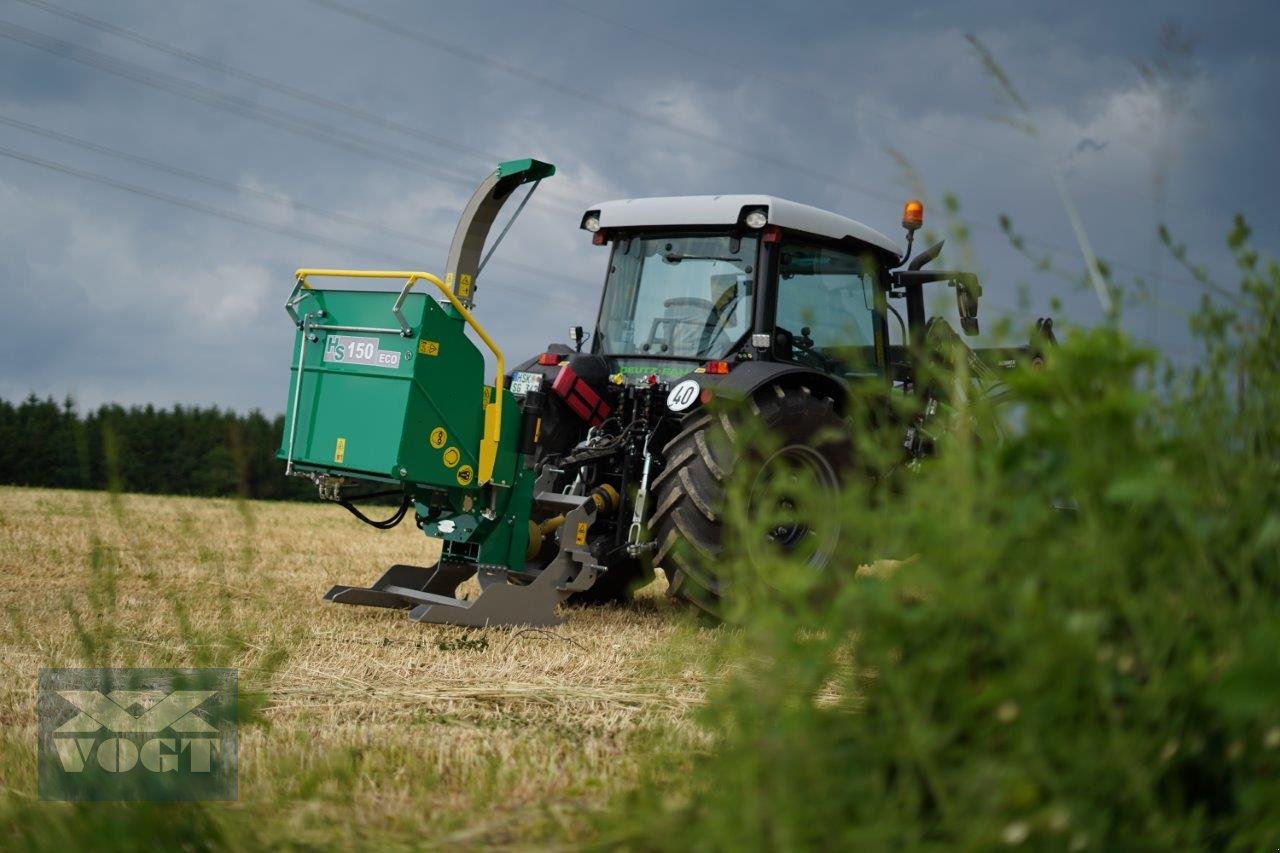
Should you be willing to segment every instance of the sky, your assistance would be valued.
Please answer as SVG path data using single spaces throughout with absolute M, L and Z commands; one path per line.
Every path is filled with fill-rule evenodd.
M 1186 325 L 1205 292 L 1157 243 L 1161 221 L 1226 288 L 1233 287 L 1224 237 L 1236 212 L 1247 215 L 1262 251 L 1276 254 L 1277 161 L 1280 5 L 1268 2 L 1061 3 L 623 2 L 619 0 L 437 3 L 402 0 L 0 0 L 0 398 L 72 395 L 82 409 L 105 403 L 209 405 L 277 414 L 285 408 L 293 330 L 282 307 L 299 266 L 440 269 L 459 213 L 471 191 L 497 161 L 532 156 L 557 164 L 478 281 L 477 315 L 514 362 L 566 337 L 570 324 L 594 325 L 607 257 L 578 227 L 584 210 L 604 199 L 687 194 L 768 193 L 836 211 L 901 240 L 901 202 L 919 194 L 926 202 L 926 227 L 941 234 L 962 222 L 970 239 L 950 240 L 937 266 L 974 269 L 983 277 L 985 329 L 1004 316 L 1021 337 L 1037 317 L 1052 313 L 1060 326 L 1090 327 L 1106 320 L 1097 296 L 1079 284 L 1085 264 L 1067 210 L 1077 210 L 1086 241 L 1140 297 L 1127 300 L 1120 319 L 1129 332 L 1184 364 L 1198 357 Z M 976 37 L 1015 88 L 1020 107 L 998 83 L 968 36 Z M 1002 215 L 1027 239 L 1028 258 L 1000 232 Z

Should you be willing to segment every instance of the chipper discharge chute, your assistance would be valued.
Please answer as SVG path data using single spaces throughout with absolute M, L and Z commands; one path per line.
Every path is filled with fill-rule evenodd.
M 289 401 L 280 455 L 289 473 L 313 479 L 322 497 L 340 503 L 374 526 L 391 527 L 410 512 L 425 535 L 443 540 L 442 553 L 436 566 L 393 565 L 370 587 L 334 586 L 324 597 L 332 602 L 408 609 L 412 620 L 472 626 L 508 624 L 556 625 L 556 606 L 573 592 L 588 589 L 602 569 L 586 547 L 587 533 L 598 511 L 615 509 L 619 495 L 607 485 L 582 496 L 551 491 L 551 471 L 541 476 L 533 467 L 545 397 L 536 389 L 517 397 L 504 387 L 504 356 L 471 313 L 482 248 L 498 211 L 520 185 L 554 175 L 555 167 L 532 159 L 502 163 L 475 192 L 455 233 L 444 281 L 426 272 L 301 269 L 286 308 L 297 326 Z M 316 288 L 316 279 L 357 277 L 403 281 L 399 291 L 380 292 Z M 351 503 L 364 497 L 400 497 L 401 507 L 387 520 L 373 522 Z M 468 327 L 490 352 L 496 365 L 492 383 L 485 383 L 483 355 L 466 333 Z M 475 577 L 481 593 L 471 601 L 455 597 L 458 584 Z M 439 293 L 413 289 L 421 283 Z

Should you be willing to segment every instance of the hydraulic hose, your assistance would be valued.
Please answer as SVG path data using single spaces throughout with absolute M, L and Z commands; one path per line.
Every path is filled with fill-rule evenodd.
M 411 499 L 405 495 L 399 508 L 388 518 L 380 520 L 371 519 L 363 513 L 349 500 L 342 500 L 338 503 L 363 522 L 375 528 L 384 530 L 393 528 L 401 522 L 407 513 L 408 508 L 412 505 Z M 358 496 L 363 498 L 380 497 L 398 493 L 399 492 L 382 492 L 373 494 Z

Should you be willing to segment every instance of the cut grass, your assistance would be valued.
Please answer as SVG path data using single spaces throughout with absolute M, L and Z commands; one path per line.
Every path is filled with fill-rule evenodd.
M 320 597 L 334 582 L 367 583 L 395 562 L 430 564 L 433 545 L 409 524 L 387 532 L 373 531 L 333 506 L 0 488 L 0 668 L 0 723 L 0 810 L 28 809 L 56 820 L 69 806 L 35 801 L 36 679 L 41 666 L 230 666 L 238 669 L 247 718 L 240 724 L 240 801 L 209 806 L 231 836 L 267 843 L 332 845 L 442 843 L 502 844 L 575 839 L 585 817 L 637 778 L 652 751 L 677 749 L 698 739 L 686 712 L 702 698 L 713 629 L 697 627 L 653 585 L 629 608 L 573 609 L 566 624 L 553 629 L 462 629 L 409 623 L 402 612 L 328 605 Z

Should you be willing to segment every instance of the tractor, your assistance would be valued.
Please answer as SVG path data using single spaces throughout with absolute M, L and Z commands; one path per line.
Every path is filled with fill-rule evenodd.
M 726 537 L 722 508 L 736 466 L 752 466 L 745 482 L 769 483 L 780 471 L 801 487 L 752 507 L 768 519 L 758 553 L 785 553 L 821 570 L 835 558 L 840 537 L 838 506 L 843 479 L 853 470 L 851 430 L 892 429 L 906 463 L 930 453 L 927 425 L 933 399 L 908 421 L 852 405 L 862 388 L 890 394 L 929 394 L 916 375 L 921 353 L 940 339 L 963 350 L 975 370 L 990 374 L 1036 358 L 1053 329 L 1046 319 L 1025 347 L 968 349 L 944 319 L 926 317 L 925 287 L 937 283 L 953 287 L 963 333 L 977 335 L 980 283 L 972 273 L 924 269 L 941 252 L 941 242 L 911 258 L 912 241 L 923 220 L 923 205 L 913 199 L 904 207 L 905 249 L 874 229 L 835 213 L 764 194 L 643 198 L 598 203 L 584 212 L 579 226 L 609 257 L 598 316 L 590 333 L 571 325 L 568 337 L 512 368 L 475 315 L 479 274 L 540 182 L 556 173 L 553 165 L 530 159 L 502 163 L 483 180 L 464 209 L 449 249 L 443 278 L 421 271 L 299 269 L 286 308 L 296 331 L 281 457 L 288 474 L 312 479 L 322 499 L 338 503 L 372 526 L 386 530 L 410 515 L 426 535 L 442 542 L 435 566 L 393 565 L 371 587 L 334 586 L 324 597 L 331 602 L 406 609 L 414 621 L 474 626 L 558 624 L 560 603 L 618 602 L 655 567 L 666 573 L 670 594 L 714 613 L 724 589 L 716 568 Z M 315 286 L 318 279 L 368 278 L 400 281 L 400 289 L 386 292 Z M 772 436 L 769 452 L 740 453 L 734 442 L 747 426 Z M 501 208 L 526 184 L 529 190 L 486 253 L 485 249 Z M 388 518 L 374 519 L 357 505 L 375 499 L 399 503 Z M 474 578 L 480 592 L 460 598 L 458 586 Z

